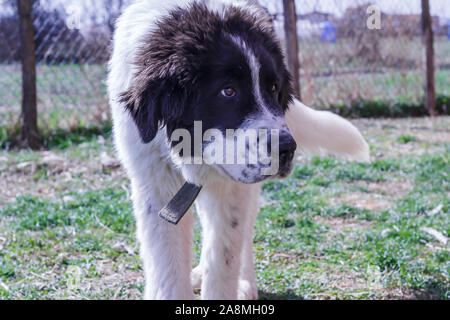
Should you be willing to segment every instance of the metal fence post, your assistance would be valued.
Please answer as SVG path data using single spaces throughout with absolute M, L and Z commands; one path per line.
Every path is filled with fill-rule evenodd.
M 32 12 L 33 0 L 17 0 L 18 11 L 20 19 L 19 26 L 20 31 L 21 49 L 22 77 L 22 95 L 21 134 L 22 145 L 37 150 L 40 146 L 39 132 L 37 126 L 37 101 L 36 78 L 36 63 L 35 52 L 34 29 L 32 17 Z
M 301 99 L 300 78 L 300 72 L 299 49 L 297 31 L 297 17 L 295 5 L 295 0 L 283 0 L 284 16 L 284 23 L 285 35 L 287 54 L 288 66 L 291 73 L 293 77 L 294 93 L 297 98 Z
M 433 31 L 432 20 L 430 12 L 429 0 L 422 0 L 422 20 L 423 38 L 423 42 L 425 49 L 426 63 L 424 89 L 425 87 L 425 106 L 431 116 L 433 117 L 437 115 L 436 110 L 435 76 L 434 51 L 434 38 Z

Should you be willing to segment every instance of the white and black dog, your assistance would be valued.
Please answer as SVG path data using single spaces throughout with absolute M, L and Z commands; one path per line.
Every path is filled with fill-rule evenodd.
M 297 145 L 316 154 L 325 151 L 343 154 L 358 160 L 368 160 L 368 147 L 358 130 L 347 121 L 330 113 L 314 111 L 293 98 L 290 77 L 269 16 L 255 1 L 231 0 L 140 0 L 131 5 L 118 20 L 108 80 L 108 88 L 113 117 L 115 142 L 119 156 L 131 180 L 132 198 L 146 281 L 145 297 L 149 299 L 194 299 L 193 288 L 201 288 L 202 299 L 257 299 L 258 295 L 253 259 L 253 227 L 259 208 L 260 182 L 268 178 L 284 178 L 290 174 Z M 278 133 L 278 150 L 277 171 L 271 176 L 260 173 L 268 165 L 260 163 L 189 163 L 183 160 L 194 157 L 186 152 L 174 151 L 175 145 L 171 139 L 177 130 L 196 135 L 195 123 L 201 123 L 200 135 L 212 130 L 226 141 L 233 141 L 248 129 L 265 129 Z M 191 266 L 193 217 L 191 209 L 176 227 L 157 216 L 186 182 L 204 187 L 196 201 L 197 212 L 201 220 L 203 240 L 200 265 L 192 271 Z M 208 143 L 194 138 L 190 143 L 193 149 L 199 148 L 203 153 Z M 230 130 L 237 130 L 237 136 L 231 138 L 226 134 Z M 244 153 L 251 153 L 249 143 L 245 143 Z M 263 143 L 273 142 L 274 138 L 269 135 Z

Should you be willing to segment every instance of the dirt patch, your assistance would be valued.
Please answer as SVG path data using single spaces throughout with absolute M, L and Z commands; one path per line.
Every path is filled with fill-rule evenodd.
M 342 299 L 343 295 L 341 294 L 344 292 L 346 298 L 355 298 L 368 297 L 368 299 L 375 297 L 378 299 L 401 299 L 405 297 L 405 293 L 400 289 L 393 289 L 385 286 L 384 281 L 390 274 L 383 272 L 376 268 L 369 268 L 364 272 L 358 272 L 351 270 L 349 270 L 344 267 L 340 270 L 329 270 L 326 272 L 318 272 L 304 273 L 304 276 L 308 278 L 313 279 L 315 283 L 322 284 L 326 284 L 326 288 L 325 292 L 311 293 L 309 298 L 316 299 Z
M 367 230 L 373 227 L 373 223 L 369 221 L 347 219 L 339 217 L 322 217 L 320 216 L 315 218 L 316 222 L 327 225 L 332 233 L 337 232 L 344 229 L 349 229 L 359 231 Z
M 59 194 L 66 192 L 76 192 L 81 193 L 92 190 L 97 190 L 112 187 L 117 187 L 126 188 L 127 183 L 125 171 L 120 168 L 115 168 L 111 169 L 103 167 L 100 159 L 101 157 L 93 154 L 86 158 L 77 158 L 64 155 L 57 155 L 47 152 L 38 152 L 34 154 L 32 159 L 25 161 L 18 160 L 12 155 L 3 156 L 0 162 L 0 201 L 0 206 L 15 201 L 17 197 L 27 195 L 43 197 L 51 200 L 55 200 Z
M 391 209 L 395 207 L 395 201 L 404 197 L 414 188 L 413 184 L 408 181 L 397 181 L 375 182 L 358 181 L 350 184 L 354 186 L 368 191 L 366 192 L 359 191 L 343 193 L 337 197 L 330 199 L 330 203 L 336 205 L 350 205 L 357 208 L 375 211 L 381 211 Z
M 445 150 L 445 145 L 450 143 L 450 116 L 445 116 L 432 119 L 428 118 L 387 119 L 374 120 L 366 119 L 351 120 L 361 131 L 368 142 L 371 146 L 373 159 L 383 159 L 399 157 L 407 155 L 422 155 L 426 153 L 433 153 Z M 408 143 L 403 143 L 398 140 L 403 136 L 412 136 L 415 140 Z
M 380 194 L 387 198 L 395 200 L 406 196 L 408 192 L 412 190 L 414 186 L 411 182 L 407 181 L 388 181 L 384 182 L 368 183 L 366 187 L 367 187 L 368 192 L 373 193 Z
M 354 187 L 357 187 L 368 191 L 366 192 L 355 192 L 363 199 L 368 197 L 378 199 L 379 199 L 381 195 L 383 199 L 393 200 L 397 200 L 402 198 L 406 196 L 414 187 L 413 183 L 404 179 L 403 181 L 392 181 L 374 182 L 358 181 L 350 184 Z
M 388 200 L 379 197 L 369 198 L 361 198 L 361 194 L 357 193 L 350 193 L 343 197 L 343 201 L 348 204 L 350 204 L 358 208 L 371 210 L 378 211 L 386 210 L 394 207 L 394 203 Z
M 359 192 L 349 192 L 338 197 L 330 199 L 330 204 L 335 205 L 347 205 L 355 207 L 361 209 L 365 209 L 375 211 L 381 211 L 393 208 L 395 204 L 391 199 L 387 199 L 383 196 L 375 194 L 370 194 Z

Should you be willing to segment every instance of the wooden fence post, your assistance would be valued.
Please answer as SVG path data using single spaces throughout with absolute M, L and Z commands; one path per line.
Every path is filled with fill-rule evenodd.
M 434 50 L 434 40 L 433 31 L 432 20 L 430 12 L 429 0 L 422 0 L 422 19 L 423 39 L 423 43 L 425 50 L 425 55 L 426 61 L 424 89 L 425 93 L 425 106 L 431 116 L 433 117 L 437 115 L 436 108 L 435 77 Z
M 21 139 L 22 145 L 37 150 L 40 146 L 39 132 L 37 126 L 37 100 L 36 77 L 36 61 L 35 52 L 34 29 L 32 17 L 32 12 L 33 0 L 17 0 L 17 4 L 20 20 L 19 24 L 21 47 L 22 77 L 22 92 Z
M 283 0 L 284 16 L 284 25 L 288 67 L 293 77 L 294 93 L 297 98 L 301 100 L 300 77 L 300 69 L 299 52 L 299 48 L 297 30 L 297 17 L 295 5 L 295 0 Z

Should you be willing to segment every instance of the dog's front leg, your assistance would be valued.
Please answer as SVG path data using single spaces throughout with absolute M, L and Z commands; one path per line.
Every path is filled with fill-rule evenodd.
M 238 287 L 241 264 L 243 244 L 246 221 L 246 214 L 248 210 L 248 186 L 235 183 L 225 182 L 204 187 L 204 188 L 198 199 L 198 211 L 202 225 L 203 239 L 203 244 L 200 268 L 202 275 L 201 295 L 202 299 L 211 300 L 234 300 L 238 298 Z
M 238 293 L 238 300 L 258 300 L 258 290 L 257 286 L 254 262 L 254 227 L 258 213 L 260 209 L 260 199 L 261 185 L 253 185 L 249 190 L 248 202 L 249 206 L 246 217 L 246 223 L 243 242 L 244 242 L 242 254 L 242 264 L 240 274 Z
M 194 296 L 190 283 L 191 261 L 192 227 L 192 212 L 188 212 L 181 222 L 176 226 L 170 224 L 159 217 L 158 212 L 162 207 L 166 200 L 162 200 L 161 195 L 161 191 L 134 188 L 133 197 L 134 208 L 137 222 L 137 234 L 140 244 L 141 255 L 146 281 L 145 298 L 151 300 L 193 300 Z

